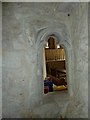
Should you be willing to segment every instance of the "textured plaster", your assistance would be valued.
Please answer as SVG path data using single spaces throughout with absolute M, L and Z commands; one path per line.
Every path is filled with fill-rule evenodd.
M 90 68 L 89 70 L 90 66 L 90 54 L 89 53 L 90 49 L 89 45 L 90 47 L 90 40 L 88 40 L 88 87 L 90 84 L 90 79 L 89 81 L 90 75 Z M 89 14 L 88 15 L 88 34 L 89 33 L 90 29 L 90 14 Z M 89 99 L 88 103 L 89 101 L 89 113 L 90 113 L 90 103 L 90 97 L 89 97 L 88 101 Z M 89 12 L 90 10 L 90 3 L 89 1 L 88 8 L 88 14 Z M 88 35 L 88 38 L 90 38 L 90 34 L 89 34 Z M 89 91 L 88 93 L 88 97 L 89 95 L 90 96 L 90 93 Z M 89 117 L 90 119 L 90 114 Z M 90 88 L 88 89 L 90 90 Z
M 3 2 L 89 2 L 89 0 L 0 0 Z
M 2 44 L 3 52 L 2 54 L 3 58 L 2 66 L 3 65 L 2 73 L 3 84 L 2 88 L 3 92 L 3 117 L 16 118 L 27 117 L 25 118 L 32 117 L 36 117 L 34 116 L 41 108 L 42 115 L 38 112 L 37 117 L 44 117 L 46 113 L 49 118 L 53 113 L 53 117 L 59 116 L 58 112 L 64 116 L 73 118 L 78 117 L 84 118 L 88 116 L 88 77 L 88 60 L 87 62 L 88 56 L 88 48 L 87 15 L 87 3 L 69 3 L 71 4 L 65 3 L 3 3 L 3 40 Z M 69 100 L 66 105 L 62 108 L 60 113 L 58 106 L 57 107 L 55 102 L 44 104 L 45 97 L 43 93 L 43 65 L 42 67 L 43 61 L 43 49 L 45 42 L 48 37 L 51 33 L 55 34 L 58 39 L 58 43 L 63 45 L 65 49 L 66 53 L 67 61 L 66 66 L 67 64 L 67 73 L 68 73 L 67 77 L 68 85 L 69 89 L 67 95 L 68 93 Z M 46 107 L 51 106 L 51 109 L 55 108 L 57 112 L 50 113 L 52 112 Z M 61 100 L 60 102 L 58 98 L 57 102 L 60 106 Z M 68 17 L 68 11 L 71 14 Z M 49 96 L 46 97 L 49 99 Z
M 75 90 L 74 88 L 75 92 L 74 97 L 72 99 L 71 103 L 73 107 L 71 109 L 70 105 L 68 109 L 68 117 L 77 117 L 77 118 L 79 117 L 83 118 L 84 116 L 87 117 L 88 117 L 88 114 L 85 113 L 88 113 L 88 108 L 87 110 L 88 106 L 88 11 L 87 13 L 88 8 L 88 4 L 86 3 L 81 3 L 81 5 L 80 3 L 78 7 L 77 5 L 77 10 L 72 13 L 72 17 L 71 18 L 73 22 L 71 22 L 71 30 L 72 40 L 74 52 L 75 59 L 74 61 L 75 65 L 74 67 L 75 71 L 74 75 L 75 74 L 74 80 Z M 83 110 L 81 112 L 80 109 L 81 109 Z M 78 108 L 77 110 L 77 105 L 78 107 Z M 77 111 L 78 110 L 80 111 L 78 112 Z M 76 98 L 76 102 L 75 100 Z M 75 109 L 72 109 L 73 108 Z M 71 115 L 72 113 L 72 116 Z
M 0 120 L 2 116 L 2 3 L 0 1 Z

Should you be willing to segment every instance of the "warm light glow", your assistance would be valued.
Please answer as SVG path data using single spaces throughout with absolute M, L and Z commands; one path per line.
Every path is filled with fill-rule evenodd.
M 57 45 L 57 48 L 60 48 L 60 45 Z
M 49 48 L 48 43 L 47 41 L 45 48 Z

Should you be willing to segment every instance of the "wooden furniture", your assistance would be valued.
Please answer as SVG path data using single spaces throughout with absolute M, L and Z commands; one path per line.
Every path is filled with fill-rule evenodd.
M 61 69 L 57 68 L 56 71 L 57 77 L 60 78 L 65 78 L 66 80 L 66 69 Z

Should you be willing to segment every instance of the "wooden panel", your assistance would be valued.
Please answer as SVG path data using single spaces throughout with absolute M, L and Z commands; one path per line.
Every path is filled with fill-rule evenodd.
M 47 61 L 50 60 L 65 60 L 65 54 L 64 49 L 45 49 L 45 56 Z
M 46 64 L 52 68 L 59 68 L 64 69 L 65 67 L 65 61 L 48 61 Z
M 66 69 L 65 64 L 65 60 L 63 61 L 50 61 L 46 62 L 46 66 L 47 72 L 49 75 L 51 73 L 51 69 L 59 68 L 60 69 Z

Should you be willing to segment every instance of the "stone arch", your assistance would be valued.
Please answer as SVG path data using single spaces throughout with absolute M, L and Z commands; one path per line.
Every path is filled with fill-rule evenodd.
M 50 27 L 46 27 L 41 29 L 40 29 L 37 34 L 37 41 L 36 39 L 37 47 L 37 80 L 40 82 L 38 82 L 39 84 L 38 89 L 39 87 L 38 91 L 39 89 L 38 93 L 41 98 L 42 98 L 43 94 L 43 83 L 42 79 L 43 69 L 42 64 L 43 66 L 43 62 L 42 59 L 43 61 L 42 55 L 44 45 L 45 47 L 45 42 L 50 35 L 54 34 L 56 37 L 58 41 L 58 44 L 63 45 L 67 59 L 66 65 L 67 67 L 66 66 L 67 70 L 67 77 L 68 87 L 69 95 L 72 96 L 74 91 L 73 90 L 73 72 L 74 74 L 73 69 L 74 71 L 73 64 L 73 59 L 74 59 L 73 55 L 73 51 L 71 42 L 69 42 L 70 40 L 69 33 L 65 30 L 66 36 L 64 36 L 65 34 L 63 34 L 64 30 L 62 31 L 61 29 L 63 28 L 60 28 L 56 27 L 58 28 Z

